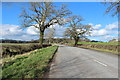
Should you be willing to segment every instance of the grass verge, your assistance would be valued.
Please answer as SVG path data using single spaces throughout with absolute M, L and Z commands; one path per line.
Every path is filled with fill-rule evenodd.
M 80 46 L 78 47 L 85 48 L 91 49 L 95 50 L 107 52 L 109 53 L 120 54 L 120 53 L 116 52 L 118 51 L 113 51 L 105 49 L 92 48 L 90 47 Z
M 91 44 L 104 45 L 120 45 L 120 42 L 78 42 L 78 44 Z
M 28 56 L 32 53 L 37 51 L 39 49 L 35 49 L 35 50 L 22 54 L 19 54 L 15 56 L 9 57 L 11 56 L 5 57 L 7 58 L 2 58 L 0 63 L 2 64 L 10 62 L 12 60 L 19 58 L 23 56 L 25 57 L 26 56 L 27 57 Z
M 2 78 L 6 79 L 5 78 L 9 79 L 16 78 L 23 78 L 21 79 L 28 78 L 41 78 L 43 77 L 45 72 L 47 69 L 49 62 L 52 58 L 54 54 L 58 47 L 56 46 L 52 46 L 50 47 L 45 48 L 41 49 L 40 49 L 28 55 L 19 57 L 10 61 L 2 66 Z

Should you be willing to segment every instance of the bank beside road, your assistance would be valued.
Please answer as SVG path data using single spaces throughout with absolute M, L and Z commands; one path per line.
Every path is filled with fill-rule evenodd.
M 119 55 L 120 53 L 119 54 L 120 45 L 104 45 L 90 44 L 78 44 L 77 47 L 91 49 L 101 51 L 112 53 L 117 54 Z
M 48 70 L 49 67 L 48 66 L 56 51 L 58 47 L 59 46 L 50 46 L 50 47 L 39 49 L 38 49 L 35 51 L 27 55 L 23 55 L 23 56 L 16 55 L 16 58 L 12 59 L 12 58 L 5 60 L 6 62 L 5 61 L 3 65 L 2 63 L 2 78 L 4 79 L 8 78 L 7 79 L 19 78 L 23 79 L 28 78 L 33 78 L 31 79 L 38 78 L 42 78 L 44 77 L 44 73 Z
M 101 51 L 112 53 L 120 55 L 118 54 L 120 54 L 119 50 L 120 48 L 120 44 L 117 42 L 112 43 L 114 42 L 77 42 L 79 43 L 75 46 L 77 47 L 91 49 Z M 72 46 L 75 44 L 68 44 L 66 45 Z

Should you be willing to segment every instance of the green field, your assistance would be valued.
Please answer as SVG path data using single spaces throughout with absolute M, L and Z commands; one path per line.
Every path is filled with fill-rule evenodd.
M 78 44 L 96 44 L 99 45 L 97 44 L 102 45 L 120 45 L 120 43 L 116 42 L 78 42 Z
M 47 69 L 49 67 L 47 67 L 49 63 L 49 62 L 52 58 L 53 54 L 54 54 L 58 47 L 56 46 L 50 46 L 50 47 L 39 49 L 36 51 L 28 55 L 20 56 L 14 59 L 8 59 L 7 63 L 3 64 L 2 69 L 3 69 L 2 72 L 2 77 L 5 78 L 10 78 L 8 79 L 15 78 L 42 78 L 44 73 Z

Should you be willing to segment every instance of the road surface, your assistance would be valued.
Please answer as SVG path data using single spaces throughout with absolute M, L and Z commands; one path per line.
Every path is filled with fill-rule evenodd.
M 92 50 L 80 48 L 66 46 L 62 46 L 62 44 L 58 49 L 57 53 L 56 54 L 55 60 L 51 65 L 50 71 L 49 74 L 49 78 L 118 78 L 118 56 L 110 53 L 110 54 L 108 53 Z

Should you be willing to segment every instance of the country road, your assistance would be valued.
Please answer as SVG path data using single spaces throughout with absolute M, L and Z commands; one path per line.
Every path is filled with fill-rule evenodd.
M 57 54 L 56 52 L 56 56 L 52 64 L 51 65 L 50 71 L 49 74 L 49 78 L 118 78 L 118 56 L 110 53 L 107 53 L 99 51 L 92 50 L 80 48 L 75 47 L 63 46 L 61 45 L 58 49 Z

